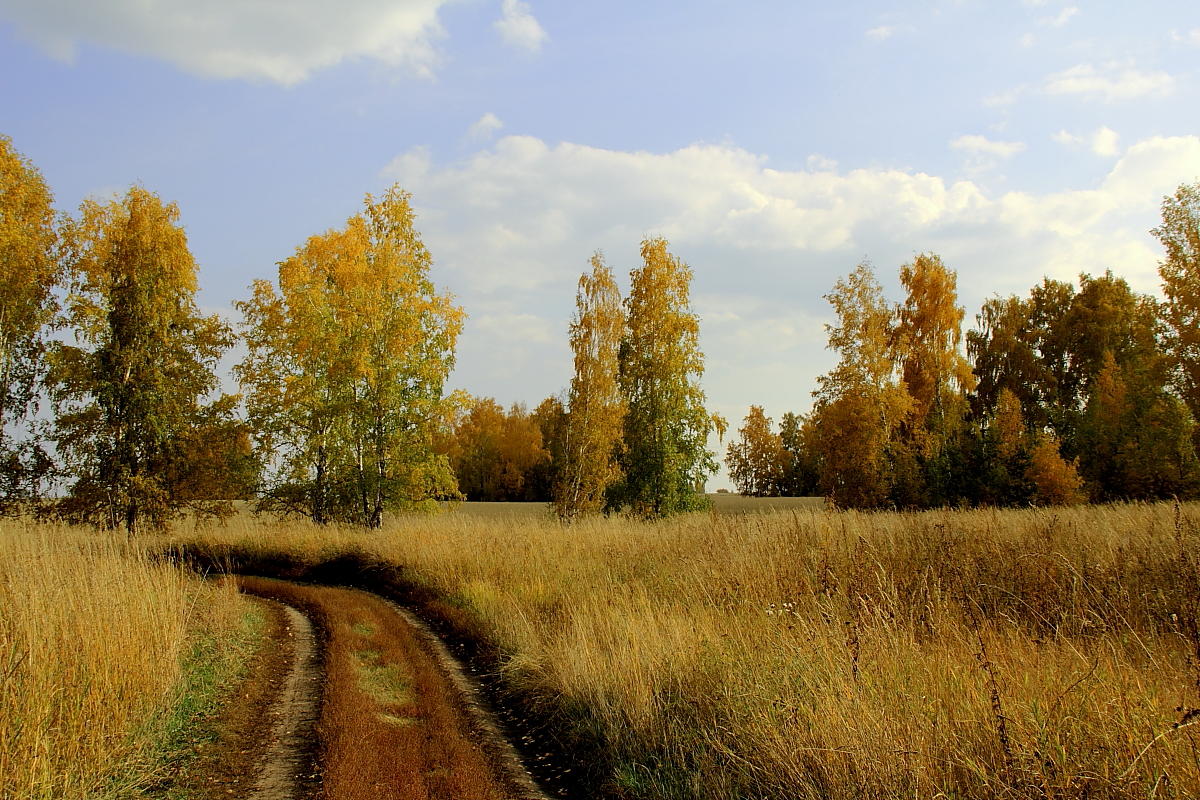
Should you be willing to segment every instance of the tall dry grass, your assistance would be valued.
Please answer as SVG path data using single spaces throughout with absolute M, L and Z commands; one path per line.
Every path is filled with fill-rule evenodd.
M 601 519 L 564 528 L 547 519 L 474 519 L 462 515 L 398 520 L 383 532 L 365 533 L 243 521 L 201 538 L 318 561 L 351 549 L 402 566 L 462 608 L 481 632 L 503 649 L 505 679 L 547 705 L 608 754 L 610 790 L 632 798 L 788 798 L 1159 798 L 1200 797 L 1200 635 L 1197 626 L 1200 507 L 1194 504 L 905 514 L 804 512 L 742 516 L 695 515 L 661 524 Z
M 153 561 L 141 543 L 62 526 L 8 522 L 0 524 L 0 797 L 10 800 L 127 796 L 154 779 L 163 721 L 180 699 L 182 671 L 199 641 L 231 635 L 239 626 L 247 606 L 234 587 L 211 585 L 176 567 Z

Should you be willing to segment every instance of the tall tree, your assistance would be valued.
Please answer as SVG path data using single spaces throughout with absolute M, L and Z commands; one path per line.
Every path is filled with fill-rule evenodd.
M 386 511 L 457 493 L 446 459 L 433 452 L 433 438 L 443 411 L 442 386 L 453 364 L 454 347 L 464 316 L 448 295 L 439 294 L 429 277 L 432 259 L 415 228 L 410 195 L 394 186 L 378 199 L 367 194 L 362 212 L 349 218 L 345 227 L 311 238 L 279 267 L 279 291 L 266 281 L 255 282 L 252 299 L 242 303 L 249 356 L 238 368 L 260 452 L 268 468 L 262 507 L 301 513 L 320 523 L 339 520 L 378 528 Z
M 68 228 L 71 287 L 66 314 L 75 335 L 74 343 L 59 343 L 52 355 L 51 392 L 58 413 L 55 436 L 58 452 L 76 479 L 61 506 L 66 515 L 109 528 L 122 527 L 133 534 L 145 523 L 159 527 L 191 502 L 179 486 L 182 476 L 196 476 L 183 443 L 198 420 L 214 412 L 204 401 L 217 387 L 216 361 L 232 341 L 231 331 L 217 316 L 201 316 L 194 300 L 197 270 L 174 204 L 164 204 L 158 196 L 136 185 L 122 199 L 103 204 L 89 199 L 81 207 L 79 220 Z M 199 503 L 201 510 L 228 510 L 227 506 Z
M 953 424 L 950 418 L 962 411 L 962 398 L 975 387 L 976 381 L 969 364 L 961 352 L 963 309 L 957 303 L 957 274 L 946 267 L 936 254 L 920 254 L 912 263 L 901 266 L 900 279 L 907 296 L 898 310 L 895 334 L 897 351 L 902 367 L 902 376 L 913 403 L 911 426 L 926 448 L 937 446 L 929 439 L 944 435 L 947 426 Z
M 599 512 L 605 505 L 607 492 L 620 476 L 619 456 L 626 405 L 619 378 L 619 355 L 626 324 L 620 293 L 612 272 L 598 251 L 590 260 L 592 271 L 581 276 L 576 297 L 576 313 L 568 331 L 574 362 L 574 372 L 568 394 L 568 413 L 563 440 L 562 467 L 555 493 L 555 506 L 560 517 L 569 521 L 582 514 Z
M 742 427 L 738 430 L 738 438 L 732 441 L 727 450 L 726 462 L 731 480 L 740 494 L 753 496 L 771 496 L 779 494 L 784 475 L 785 454 L 780 436 L 772 431 L 772 420 L 764 415 L 763 407 L 752 405 Z
M 632 271 L 630 295 L 625 300 L 627 324 L 619 355 L 620 384 L 627 403 L 622 460 L 624 479 L 620 499 L 637 515 L 657 517 L 705 506 L 707 498 L 696 489 L 717 467 L 705 444 L 713 423 L 704 406 L 705 397 L 699 383 L 703 372 L 703 355 L 699 347 L 699 319 L 690 307 L 691 268 L 669 252 L 665 238 L 650 238 L 641 243 L 642 266 Z
M 961 350 L 963 310 L 957 299 L 957 276 L 935 254 L 925 253 L 900 268 L 900 279 L 907 296 L 897 312 L 894 345 L 904 384 L 913 401 L 913 409 L 902 425 L 899 440 L 893 444 L 896 483 L 894 497 L 898 505 L 909 506 L 958 501 L 963 470 L 958 465 L 967 411 L 966 394 L 975 388 L 976 380 Z
M 0 136 L 0 511 L 20 510 L 23 501 L 38 493 L 38 485 L 47 472 L 49 461 L 32 435 L 28 419 L 45 366 L 45 342 L 43 333 L 58 309 L 52 291 L 62 276 L 56 252 L 57 232 L 51 194 L 38 170 L 15 150 L 9 137 Z
M 1167 255 L 1159 267 L 1165 297 L 1164 315 L 1170 331 L 1167 345 L 1174 362 L 1177 385 L 1195 420 L 1200 420 L 1200 183 L 1180 185 L 1173 196 L 1164 198 L 1162 206 L 1162 224 L 1152 231 L 1164 246 Z
M 840 506 L 869 507 L 886 504 L 891 488 L 888 446 L 914 407 L 912 398 L 898 379 L 893 343 L 893 314 L 868 263 L 857 266 L 846 279 L 839 280 L 827 299 L 833 307 L 837 322 L 826 326 L 830 348 L 839 354 L 839 362 L 831 372 L 819 378 L 814 413 L 821 464 L 821 487 L 824 494 Z

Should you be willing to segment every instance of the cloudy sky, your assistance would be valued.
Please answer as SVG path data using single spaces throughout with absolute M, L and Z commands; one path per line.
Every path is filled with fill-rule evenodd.
M 1179 1 L 937 0 L 907 2 L 420 0 L 0 0 L 0 130 L 40 167 L 64 210 L 139 182 L 179 205 L 201 271 L 202 305 L 227 313 L 254 277 L 265 277 L 309 235 L 342 224 L 370 193 L 397 182 L 413 193 L 438 284 L 454 292 L 469 314 L 452 385 L 505 402 L 536 402 L 565 388 L 571 373 L 565 334 L 578 277 L 598 248 L 626 283 L 643 236 L 661 234 L 694 270 L 693 302 L 701 315 L 709 403 L 737 424 L 753 402 L 773 416 L 808 409 L 815 378 L 833 363 L 824 347 L 825 295 L 837 278 L 868 258 L 896 300 L 896 270 L 917 253 L 932 249 L 956 270 L 968 320 L 990 294 L 1022 292 L 1045 275 L 1066 279 L 1111 268 L 1141 291 L 1157 292 L 1158 245 L 1150 235 L 1163 195 L 1200 177 L 1200 3 Z

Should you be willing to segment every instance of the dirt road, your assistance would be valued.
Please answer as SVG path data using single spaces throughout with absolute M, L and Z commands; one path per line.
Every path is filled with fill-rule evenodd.
M 227 717 L 221 740 L 203 757 L 197 789 L 207 798 L 236 796 L 263 800 L 546 800 L 521 764 L 517 754 L 478 699 L 476 689 L 438 639 L 406 611 L 376 595 L 353 589 L 301 584 L 271 579 L 238 577 L 242 590 L 271 602 L 271 643 L 261 653 Z

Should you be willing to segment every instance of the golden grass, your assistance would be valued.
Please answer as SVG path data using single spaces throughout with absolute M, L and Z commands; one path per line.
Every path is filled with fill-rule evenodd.
M 1200 796 L 1200 746 L 1189 710 L 1199 707 L 1200 505 L 921 513 L 832 513 L 817 509 L 739 516 L 700 514 L 658 524 L 600 519 L 565 528 L 550 520 L 455 515 L 397 520 L 380 533 L 241 521 L 198 538 L 318 561 L 352 549 L 412 569 L 412 575 L 465 610 L 473 625 L 503 650 L 505 678 L 602 746 L 611 789 L 629 797 L 898 798 L 1163 798 Z
M 140 545 L 125 539 L 61 526 L 7 522 L 0 524 L 0 796 L 10 800 L 127 796 L 154 779 L 164 719 L 180 699 L 181 667 L 201 636 L 211 640 L 225 637 L 238 626 L 247 607 L 234 588 L 207 583 L 177 568 L 152 561 Z

